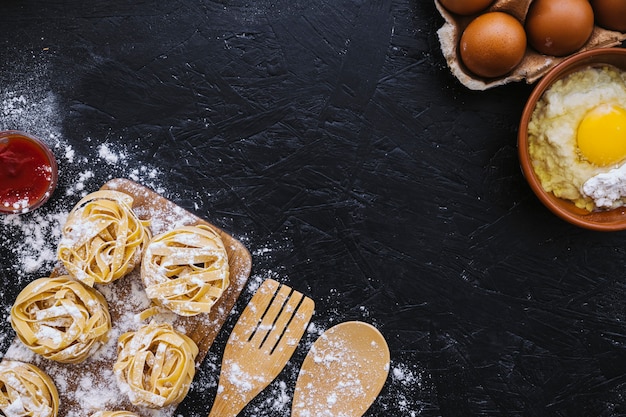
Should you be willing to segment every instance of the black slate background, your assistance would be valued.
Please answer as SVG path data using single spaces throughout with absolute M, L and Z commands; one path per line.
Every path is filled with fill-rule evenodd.
M 274 276 L 316 299 L 315 323 L 321 329 L 343 320 L 360 319 L 374 323 L 388 339 L 394 368 L 411 369 L 420 376 L 409 384 L 393 375 L 367 416 L 612 416 L 625 414 L 626 325 L 624 233 L 596 233 L 572 227 L 547 211 L 532 194 L 519 171 L 516 147 L 517 122 L 532 87 L 518 83 L 483 92 L 469 91 L 450 75 L 440 51 L 436 31 L 443 22 L 431 1 L 415 0 L 133 1 L 102 0 L 98 2 L 5 0 L 0 5 L 0 92 L 16 85 L 37 94 L 54 94 L 59 112 L 51 127 L 0 114 L 0 128 L 26 129 L 43 137 L 53 127 L 76 152 L 76 160 L 96 161 L 93 149 L 102 142 L 125 149 L 126 167 L 87 162 L 96 176 L 87 183 L 93 190 L 106 180 L 145 165 L 158 168 L 165 196 L 240 238 L 253 254 L 253 278 Z M 22 284 L 44 272 L 39 270 L 14 283 L 20 273 L 15 251 L 6 246 L 19 237 L 0 222 L 0 275 L 4 286 L 0 300 L 5 317 Z M 64 195 L 85 165 L 62 164 L 59 190 L 40 213 L 74 205 L 78 197 Z M 198 383 L 177 412 L 185 416 L 207 416 L 216 387 Z M 309 334 L 281 379 L 290 394 L 298 366 L 315 336 Z M 268 405 L 273 391 L 268 390 L 243 412 L 244 416 L 280 415 Z M 219 361 L 234 315 L 212 348 L 209 360 Z M 3 351 L 15 335 L 6 320 L 1 323 Z M 215 368 L 207 363 L 198 371 L 202 380 L 214 378 Z M 252 294 L 244 290 L 239 309 Z

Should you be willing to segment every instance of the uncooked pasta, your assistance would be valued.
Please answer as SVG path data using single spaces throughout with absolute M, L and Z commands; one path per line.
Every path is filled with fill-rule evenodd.
M 142 251 L 150 239 L 150 233 L 147 221 L 140 220 L 132 210 L 133 198 L 127 194 L 112 190 L 101 190 L 90 194 L 79 201 L 69 214 L 68 218 L 62 230 L 63 235 L 58 250 L 58 255 L 63 264 L 71 275 L 90 286 L 96 283 L 107 284 L 121 278 L 136 267 L 141 259 Z
M 108 334 L 111 328 L 111 321 L 107 303 L 102 294 L 67 275 L 51 278 L 40 278 L 27 285 L 19 294 L 11 310 L 10 317 L 11 324 L 20 340 L 34 352 L 48 359 L 64 363 L 76 363 L 81 362 L 108 340 Z
M 190 316 L 208 312 L 229 285 L 229 271 L 228 256 L 221 238 L 217 232 L 207 225 L 183 226 L 154 237 L 145 250 L 142 263 L 141 274 L 148 297 L 156 303 L 180 315 Z
M 14 417 L 57 417 L 59 405 L 59 398 L 57 389 L 52 380 L 47 374 L 35 365 L 13 360 L 3 360 L 0 364 L 0 409 L 4 415 Z
M 133 404 L 153 408 L 159 408 L 178 403 L 187 395 L 191 383 L 195 374 L 195 359 L 198 353 L 198 347 L 189 337 L 174 330 L 171 325 L 165 323 L 159 324 L 152 322 L 133 332 L 128 332 L 121 335 L 118 341 L 118 356 L 114 369 L 121 391 L 126 393 Z

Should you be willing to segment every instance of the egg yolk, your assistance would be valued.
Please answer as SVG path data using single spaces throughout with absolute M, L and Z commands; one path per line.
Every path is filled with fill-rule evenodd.
M 578 127 L 577 138 L 577 145 L 582 155 L 590 162 L 599 166 L 604 166 L 616 163 L 620 161 L 626 157 L 626 110 L 617 106 L 607 104 L 598 106 L 589 111 L 584 117 Z

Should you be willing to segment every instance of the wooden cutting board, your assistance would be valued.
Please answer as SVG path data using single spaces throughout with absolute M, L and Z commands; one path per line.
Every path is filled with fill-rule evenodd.
M 107 300 L 112 321 L 112 327 L 109 342 L 91 357 L 79 364 L 60 364 L 35 355 L 16 338 L 5 354 L 5 358 L 33 363 L 49 374 L 55 383 L 59 392 L 60 404 L 59 417 L 87 417 L 99 410 L 131 410 L 144 417 L 170 417 L 174 415 L 175 405 L 157 411 L 132 406 L 125 395 L 119 391 L 112 369 L 117 355 L 117 339 L 123 332 L 135 330 L 150 320 L 142 321 L 136 316 L 151 305 L 145 294 L 140 275 L 140 266 L 128 275 L 108 285 L 95 285 Z M 183 317 L 170 313 L 159 314 L 151 319 L 172 324 L 175 329 L 185 333 L 195 341 L 199 348 L 197 364 L 202 362 L 250 276 L 251 256 L 243 244 L 222 230 L 176 205 L 148 188 L 126 179 L 113 179 L 100 188 L 122 191 L 135 198 L 133 209 L 141 219 L 150 219 L 153 236 L 182 225 L 208 224 L 218 231 L 228 252 L 230 272 L 230 285 L 209 313 L 191 317 Z M 50 276 L 62 275 L 66 271 L 59 265 Z

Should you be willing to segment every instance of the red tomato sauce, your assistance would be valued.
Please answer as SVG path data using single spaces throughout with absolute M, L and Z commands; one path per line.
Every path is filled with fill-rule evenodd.
M 17 134 L 12 134 L 5 137 L 0 137 L 0 211 L 17 212 L 24 212 L 33 206 L 48 198 L 56 180 L 56 165 L 44 148 L 34 140 Z

